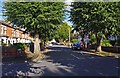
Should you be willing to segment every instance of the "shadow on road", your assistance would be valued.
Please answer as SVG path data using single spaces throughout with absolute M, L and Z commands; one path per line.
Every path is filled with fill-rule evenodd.
M 19 57 L 15 57 L 3 58 L 2 61 L 2 76 L 16 76 L 17 73 L 15 72 L 20 71 L 25 72 L 29 70 L 30 65 L 29 64 L 28 59 L 24 58 L 26 57 L 21 56 Z
M 119 58 L 107 57 L 103 57 L 87 54 L 82 53 L 82 51 L 79 51 L 73 50 L 67 47 L 63 46 L 56 46 L 49 48 L 48 52 L 45 52 L 44 54 L 49 57 L 43 60 L 39 63 L 32 63 L 35 67 L 39 67 L 41 69 L 38 69 L 43 71 L 42 77 L 43 76 L 118 76 L 118 72 L 120 68 L 119 65 Z M 16 58 L 10 58 L 2 59 L 2 75 L 5 76 L 16 76 L 16 71 L 20 71 L 25 72 L 29 71 L 31 67 L 30 65 L 30 61 L 27 59 L 23 57 L 18 57 Z M 34 72 L 33 74 L 35 75 Z M 42 69 L 43 68 L 45 69 Z
M 71 76 L 75 76 L 73 75 L 78 76 L 118 76 L 118 72 L 119 68 L 118 63 L 119 65 L 118 60 L 117 58 L 107 57 L 102 57 L 88 54 L 84 54 L 81 52 L 80 51 L 76 52 L 70 49 L 71 48 L 63 47 L 53 47 L 50 49 L 52 50 L 46 53 L 43 53 L 46 55 L 50 57 L 44 60 L 48 60 L 46 61 L 50 62 L 54 64 L 56 64 L 58 71 L 64 73 L 63 75 Z M 54 72 L 53 71 L 47 70 L 45 71 L 47 71 L 52 75 L 51 73 L 58 75 L 61 75 L 57 72 L 52 73 Z

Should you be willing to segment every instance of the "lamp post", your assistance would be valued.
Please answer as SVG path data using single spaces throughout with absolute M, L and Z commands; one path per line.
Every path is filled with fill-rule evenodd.
M 70 45 L 70 28 L 68 29 L 69 31 L 69 47 Z
M 69 29 L 69 44 L 70 42 L 70 27 Z

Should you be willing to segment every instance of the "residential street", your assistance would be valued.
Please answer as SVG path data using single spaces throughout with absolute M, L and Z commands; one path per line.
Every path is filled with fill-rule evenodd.
M 48 0 L 0 0 L 0 60 L 0 76 L 4 77 L 9 76 L 13 78 L 20 77 L 20 78 L 25 77 L 31 78 L 32 77 L 39 78 L 39 76 L 45 77 L 46 76 L 60 76 L 64 77 L 69 76 L 81 76 L 109 77 L 120 78 L 120 0 L 52 0 L 54 1 Z
M 33 63 L 29 62 L 25 63 L 25 59 L 22 60 L 24 61 L 20 63 L 16 63 L 9 65 L 8 63 L 4 63 L 3 66 L 3 76 L 15 75 L 16 70 L 19 71 L 27 72 L 27 76 L 118 76 L 119 71 L 118 60 L 120 58 L 108 57 L 103 57 L 87 54 L 82 53 L 82 51 L 79 51 L 73 50 L 65 46 L 58 45 L 54 45 L 53 47 L 48 50 L 48 52 L 44 53 L 45 55 L 49 56 L 49 57 L 43 60 L 39 63 Z M 42 72 L 38 74 L 32 73 L 28 70 L 32 70 L 33 67 L 33 69 L 37 68 L 39 72 L 40 71 Z M 12 71 L 11 74 L 10 73 L 11 70 Z M 13 71 L 14 73 L 12 73 Z

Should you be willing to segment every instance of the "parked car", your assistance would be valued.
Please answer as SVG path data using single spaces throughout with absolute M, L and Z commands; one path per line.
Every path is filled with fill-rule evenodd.
M 58 45 L 58 43 L 56 42 L 52 42 L 53 45 Z
M 72 49 L 78 50 L 82 50 L 83 49 L 82 45 L 78 42 L 74 43 L 73 42 Z
M 47 46 L 52 47 L 54 45 L 51 43 Z

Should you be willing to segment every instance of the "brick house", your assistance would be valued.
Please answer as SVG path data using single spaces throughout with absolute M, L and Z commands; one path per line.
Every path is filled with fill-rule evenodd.
M 0 21 L 0 42 L 8 44 L 19 43 L 30 43 L 32 38 L 31 38 L 29 33 L 27 34 L 28 33 L 23 34 L 24 31 L 21 29 L 15 28 L 11 26 L 11 25 L 6 23 L 2 21 Z

